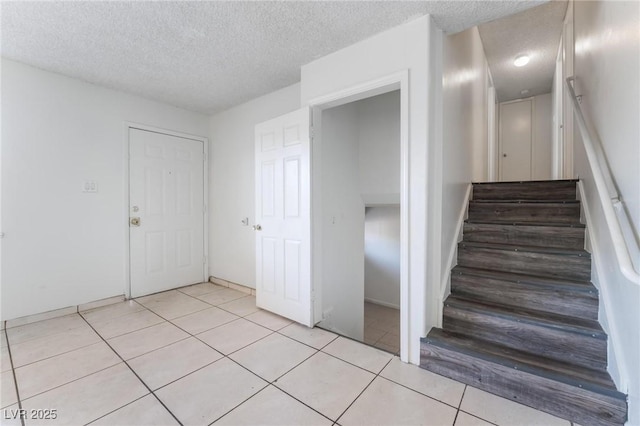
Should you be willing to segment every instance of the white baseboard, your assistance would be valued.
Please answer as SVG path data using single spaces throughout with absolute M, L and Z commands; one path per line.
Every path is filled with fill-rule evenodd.
M 364 297 L 364 301 L 367 302 L 395 309 L 400 310 L 400 306 L 395 304 L 371 298 Z
M 457 243 L 461 241 L 463 236 L 463 229 L 464 221 L 467 216 L 468 206 L 471 196 L 472 184 L 468 184 L 461 208 L 459 212 L 456 226 L 457 230 L 456 237 L 456 241 L 452 244 L 447 258 L 446 271 L 442 278 L 438 303 L 438 326 L 442 327 L 443 307 L 444 300 L 448 297 L 450 291 L 450 283 L 451 269 L 457 265 Z
M 41 321 L 55 318 L 88 310 L 121 302 L 125 300 L 124 294 L 78 305 L 74 305 L 67 307 L 41 313 L 29 315 L 9 320 L 3 321 L 3 328 L 11 328 L 29 324 Z
M 225 280 L 214 276 L 210 276 L 209 281 L 215 284 L 225 287 L 229 288 L 249 294 L 255 296 L 257 291 L 253 288 L 243 285 Z
M 614 362 L 619 373 L 620 378 L 620 382 L 616 384 L 627 394 L 629 385 L 627 381 L 629 370 L 624 359 L 620 339 L 620 333 L 616 321 L 612 321 L 611 315 L 615 311 L 611 299 L 610 290 L 606 283 L 606 279 L 601 279 L 601 275 L 600 271 L 605 271 L 608 269 L 607 265 L 602 264 L 602 257 L 600 254 L 600 245 L 595 234 L 592 231 L 595 225 L 592 220 L 592 215 L 586 199 L 582 181 L 578 181 L 579 194 L 586 224 L 587 234 L 587 241 L 591 250 L 593 266 L 592 271 L 596 276 L 592 277 L 592 281 L 599 283 L 598 289 L 600 300 L 604 309 L 605 319 L 599 319 L 607 325 L 608 330 L 606 330 L 613 349 L 614 356 L 612 358 L 610 352 L 608 355 L 609 363 Z

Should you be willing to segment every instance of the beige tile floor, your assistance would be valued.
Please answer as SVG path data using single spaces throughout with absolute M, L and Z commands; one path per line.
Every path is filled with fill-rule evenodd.
M 396 356 L 317 328 L 309 329 L 257 308 L 254 296 L 206 283 L 77 313 L 2 330 L 0 420 L 1 425 L 39 424 L 58 425 L 206 425 L 210 424 L 245 425 L 269 424 L 274 425 L 487 425 L 570 425 L 568 422 L 401 362 Z M 19 409 L 27 410 L 25 422 L 14 418 Z M 53 415 L 55 409 L 55 419 L 38 419 L 38 415 Z
M 400 310 L 375 304 L 366 301 L 364 304 L 364 342 L 368 344 L 392 353 L 398 355 L 400 348 Z

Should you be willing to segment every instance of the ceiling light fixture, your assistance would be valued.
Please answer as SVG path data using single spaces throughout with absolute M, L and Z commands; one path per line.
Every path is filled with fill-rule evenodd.
M 525 54 L 522 54 L 515 57 L 514 64 L 515 66 L 520 67 L 524 66 L 529 63 L 530 59 L 530 57 L 529 56 Z

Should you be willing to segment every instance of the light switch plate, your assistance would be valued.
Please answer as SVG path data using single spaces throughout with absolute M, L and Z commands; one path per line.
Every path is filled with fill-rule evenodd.
M 94 193 L 98 192 L 98 186 L 96 181 L 90 181 L 88 180 L 83 182 L 82 192 L 89 193 Z

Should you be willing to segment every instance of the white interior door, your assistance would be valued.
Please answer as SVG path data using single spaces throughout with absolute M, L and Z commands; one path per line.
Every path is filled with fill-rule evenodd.
M 204 256 L 204 142 L 143 130 L 129 128 L 130 201 L 130 252 L 131 296 L 136 297 L 203 281 L 205 277 Z
M 501 143 L 500 166 L 500 177 L 502 181 L 522 181 L 531 180 L 532 158 L 532 100 L 529 99 L 520 101 L 500 104 L 500 133 Z
M 310 244 L 311 234 L 310 211 L 310 140 L 309 136 L 310 118 L 309 108 L 304 108 L 257 125 L 255 129 L 256 235 L 256 300 L 258 306 L 308 326 L 312 326 L 311 275 L 311 257 Z

